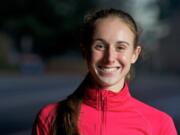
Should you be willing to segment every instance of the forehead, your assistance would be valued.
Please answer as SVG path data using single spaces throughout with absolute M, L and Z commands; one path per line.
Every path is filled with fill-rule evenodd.
M 100 26 L 102 25 L 102 26 L 106 25 L 107 26 L 114 25 L 114 27 L 118 28 L 122 27 L 120 28 L 124 27 L 125 29 L 129 29 L 132 33 L 133 31 L 132 32 L 131 27 L 129 23 L 121 18 L 117 16 L 107 16 L 109 17 L 100 18 L 96 20 L 94 24 L 95 24 L 94 27 L 95 25 L 95 29 Z
M 96 21 L 94 31 L 93 38 L 104 38 L 108 40 L 126 40 L 130 42 L 133 42 L 134 38 L 135 37 L 133 32 L 131 30 L 128 24 L 126 23 L 121 19 L 117 17 L 111 17 L 110 15 L 110 17 L 99 19 Z

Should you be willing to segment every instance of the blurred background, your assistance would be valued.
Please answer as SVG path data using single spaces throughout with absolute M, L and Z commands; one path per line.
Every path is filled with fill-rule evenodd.
M 120 0 L 92 0 L 90 1 L 76 0 L 77 1 L 69 0 L 7 0 L 5 1 L 0 1 L 0 131 L 1 135 L 26 135 L 31 133 L 32 125 L 36 115 L 41 108 L 48 103 L 57 101 L 63 99 L 68 95 L 74 91 L 84 77 L 87 71 L 79 49 L 79 30 L 83 20 L 83 16 L 89 11 L 96 9 L 111 7 L 125 10 L 131 14 L 136 19 L 142 34 L 141 39 L 144 49 L 144 60 L 139 60 L 136 66 L 136 77 L 132 82 L 130 87 L 133 95 L 139 99 L 171 115 L 174 120 L 177 130 L 180 131 L 180 105 L 177 104 L 180 103 L 180 52 L 180 0 L 128 0 L 124 1 Z

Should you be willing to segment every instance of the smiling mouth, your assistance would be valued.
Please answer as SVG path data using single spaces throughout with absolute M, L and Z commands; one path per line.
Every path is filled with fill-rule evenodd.
M 117 71 L 121 68 L 119 67 L 108 67 L 98 66 L 98 69 L 103 72 L 106 73 L 112 73 Z

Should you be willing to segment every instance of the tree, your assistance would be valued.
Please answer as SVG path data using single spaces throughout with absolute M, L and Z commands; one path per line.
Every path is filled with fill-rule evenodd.
M 71 0 L 31 0 L 17 0 L 15 1 L 7 0 L 0 2 L 0 21 L 1 19 L 0 28 L 1 30 L 11 35 L 14 39 L 16 43 L 15 45 L 19 52 L 21 52 L 20 39 L 21 41 L 22 36 L 27 35 L 32 37 L 34 42 L 33 45 L 33 52 L 40 54 L 44 58 L 59 54 L 69 49 L 75 49 L 78 43 L 78 37 L 77 35 L 82 18 L 85 12 L 94 5 L 93 1 L 83 1 L 79 0 L 75 1 Z

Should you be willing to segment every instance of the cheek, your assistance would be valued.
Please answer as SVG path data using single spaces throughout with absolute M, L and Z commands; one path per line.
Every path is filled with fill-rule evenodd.
M 132 55 L 131 55 L 127 52 L 119 55 L 118 56 L 119 61 L 121 61 L 124 65 L 131 64 L 131 59 Z
M 103 58 L 103 54 L 99 52 L 93 51 L 95 52 L 92 52 L 89 60 L 91 63 L 95 63 L 100 62 Z

